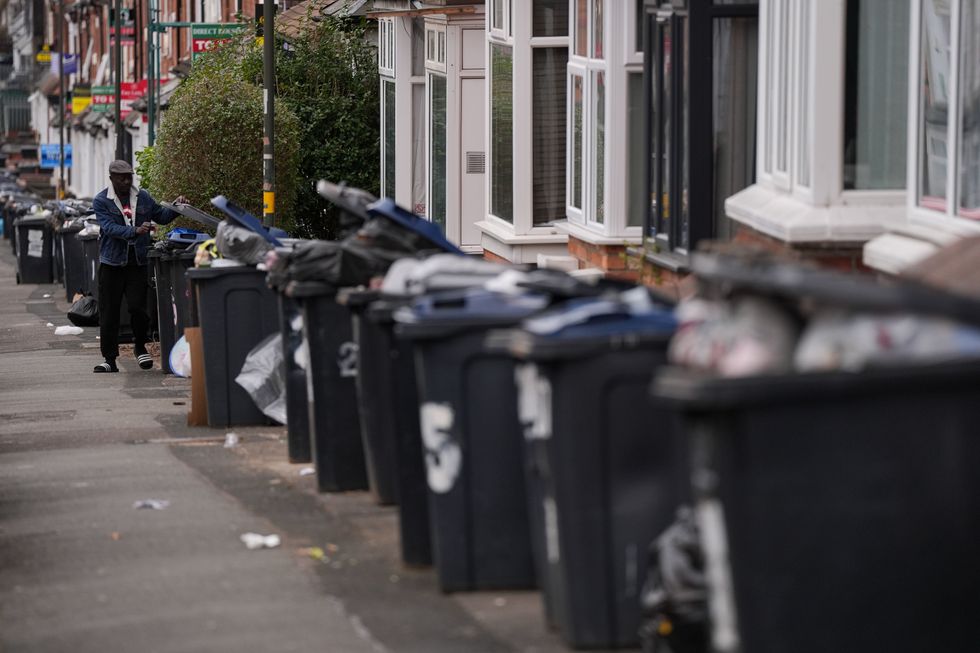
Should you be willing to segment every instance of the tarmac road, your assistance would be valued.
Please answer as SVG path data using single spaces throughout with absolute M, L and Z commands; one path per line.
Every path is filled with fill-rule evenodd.
M 47 324 L 66 325 L 64 291 L 58 286 L 17 285 L 9 242 L 0 240 L 0 652 L 99 651 L 319 651 L 353 653 L 466 651 L 544 653 L 566 650 L 544 626 L 537 592 L 488 593 L 448 596 L 439 593 L 432 570 L 407 570 L 398 561 L 395 509 L 376 506 L 368 494 L 318 495 L 311 476 L 299 476 L 302 465 L 288 464 L 282 427 L 235 428 L 242 442 L 235 448 L 224 448 L 225 430 L 186 427 L 190 382 L 160 372 L 140 370 L 131 355 L 120 357 L 121 374 L 92 374 L 92 366 L 100 360 L 96 328 L 77 336 L 57 336 Z M 238 537 L 248 531 L 282 536 L 280 548 L 248 551 Z M 134 501 L 160 499 L 171 502 L 164 510 L 134 509 Z M 324 549 L 326 559 L 310 557 L 310 546 Z

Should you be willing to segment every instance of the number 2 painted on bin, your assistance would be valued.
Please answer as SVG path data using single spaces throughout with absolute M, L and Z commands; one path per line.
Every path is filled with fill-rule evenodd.
M 450 405 L 427 402 L 420 407 L 420 417 L 421 433 L 425 450 L 425 457 L 428 485 L 433 492 L 441 494 L 449 492 L 453 487 L 460 471 L 462 460 L 462 453 L 458 444 L 452 439 L 451 432 L 454 421 L 454 413 Z
M 340 345 L 338 349 L 338 367 L 341 378 L 349 378 L 357 376 L 358 366 L 358 344 L 349 341 Z

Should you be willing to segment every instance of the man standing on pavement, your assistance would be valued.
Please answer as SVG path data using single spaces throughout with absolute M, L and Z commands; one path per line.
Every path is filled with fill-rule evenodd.
M 101 352 L 105 361 L 93 367 L 96 373 L 117 372 L 119 320 L 122 300 L 125 295 L 134 339 L 134 354 L 141 369 L 151 369 L 154 363 L 145 348 L 149 331 L 149 318 L 146 311 L 147 295 L 147 256 L 153 224 L 167 224 L 177 217 L 178 213 L 162 207 L 144 190 L 139 189 L 133 182 L 134 171 L 127 161 L 115 160 L 109 166 L 110 185 L 95 197 L 93 206 L 100 228 L 99 308 Z M 174 202 L 186 203 L 182 195 Z

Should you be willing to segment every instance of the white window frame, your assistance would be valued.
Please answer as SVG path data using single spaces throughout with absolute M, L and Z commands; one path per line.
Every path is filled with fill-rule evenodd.
M 923 98 L 921 92 L 921 51 L 923 34 L 921 17 L 923 8 L 921 0 L 912 0 L 912 6 L 909 75 L 909 107 L 907 205 L 911 223 L 969 233 L 980 232 L 980 221 L 959 216 L 960 146 L 960 136 L 962 119 L 960 103 L 960 70 L 961 0 L 952 0 L 951 5 L 950 32 L 950 67 L 948 99 L 946 205 L 944 212 L 919 206 L 920 161 L 922 154 L 920 135 L 920 120 L 923 110 Z
M 642 21 L 645 13 L 642 7 L 636 11 L 634 0 L 612 0 L 615 1 L 624 2 L 628 5 L 623 13 L 623 30 L 626 37 L 623 44 L 623 60 L 628 65 L 638 65 L 642 68 L 643 60 L 642 43 L 639 51 L 635 47 L 635 36 L 638 23 Z
M 486 121 L 487 165 L 485 176 L 485 196 L 486 200 L 485 221 L 495 231 L 519 236 L 542 237 L 554 237 L 555 229 L 552 225 L 533 225 L 533 149 L 530 136 L 533 117 L 532 95 L 533 63 L 533 49 L 540 48 L 571 47 L 571 36 L 547 37 L 533 37 L 532 32 L 533 0 L 517 0 L 516 4 L 506 0 L 491 0 L 495 2 L 504 2 L 505 22 L 511 34 L 492 28 L 492 14 L 488 15 L 486 23 L 486 51 L 487 117 Z M 492 153 L 491 120 L 492 112 L 490 87 L 492 75 L 491 62 L 491 48 L 494 44 L 510 47 L 512 52 L 513 148 L 513 223 L 493 215 L 490 210 L 492 194 Z M 568 191 L 566 180 L 566 196 Z
M 427 24 L 425 28 L 425 64 L 426 70 L 433 70 L 444 74 L 447 73 L 446 58 L 447 42 L 446 25 L 439 25 Z M 433 38 L 434 52 L 430 52 L 430 34 L 434 34 Z M 429 54 L 435 54 L 435 58 L 431 58 Z
M 395 62 L 396 58 L 394 54 L 395 48 L 395 25 L 394 18 L 380 18 L 378 21 L 379 25 L 378 42 L 378 66 L 379 74 L 394 79 L 396 75 Z
M 496 39 L 498 44 L 506 45 L 503 41 L 513 38 L 513 22 L 511 14 L 512 6 L 512 1 L 508 0 L 488 0 L 487 25 L 488 36 Z M 494 11 L 497 6 L 501 6 L 503 24 L 501 28 L 497 28 L 493 26 L 493 21 Z M 518 0 L 530 4 L 532 0 Z
M 379 82 L 380 102 L 380 183 L 381 197 L 395 197 L 395 188 L 386 188 L 386 171 L 385 167 L 387 154 L 387 146 L 386 131 L 388 127 L 387 120 L 385 84 L 391 84 L 395 86 L 395 106 L 394 110 L 396 115 L 395 124 L 391 127 L 396 129 L 397 121 L 397 91 L 398 87 L 396 81 L 393 77 L 381 76 Z M 398 150 L 397 128 L 394 139 L 396 157 Z M 397 158 L 395 164 L 395 180 L 398 176 L 398 163 Z
M 427 60 L 425 79 L 425 118 L 426 182 L 426 199 L 427 209 L 425 218 L 430 222 L 434 222 L 432 214 L 433 198 L 432 149 L 432 135 L 430 127 L 432 121 L 431 80 L 433 76 L 439 76 L 445 80 L 447 88 L 446 111 L 447 123 L 446 144 L 447 152 L 446 171 L 444 207 L 443 225 L 448 237 L 450 199 L 448 179 L 449 175 L 449 150 L 450 136 L 448 132 L 449 113 L 452 109 L 449 103 L 448 93 L 449 89 L 449 78 L 444 69 L 446 64 L 443 64 L 443 70 L 439 70 L 437 65 L 430 66 Z

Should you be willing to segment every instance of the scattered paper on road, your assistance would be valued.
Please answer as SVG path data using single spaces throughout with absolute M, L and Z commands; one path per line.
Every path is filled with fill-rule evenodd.
M 83 333 L 83 329 L 80 327 L 63 325 L 56 328 L 54 334 L 57 335 L 80 335 Z
M 250 551 L 263 548 L 274 548 L 279 546 L 281 542 L 280 537 L 276 534 L 264 535 L 251 532 L 241 534 L 240 539 Z
M 300 468 L 299 475 L 302 476 L 307 476 L 315 474 L 315 469 L 312 467 L 305 467 L 301 469 Z
M 145 509 L 162 510 L 168 507 L 170 504 L 170 500 L 148 499 L 135 501 L 132 508 L 137 509 Z

